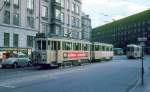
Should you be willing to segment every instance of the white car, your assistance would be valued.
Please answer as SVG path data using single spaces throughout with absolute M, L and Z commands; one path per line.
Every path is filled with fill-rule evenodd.
M 2 68 L 13 67 L 14 68 L 21 67 L 30 66 L 32 64 L 31 61 L 28 56 L 22 53 L 18 53 L 14 55 L 16 56 L 15 57 L 9 58 L 3 61 L 2 64 Z

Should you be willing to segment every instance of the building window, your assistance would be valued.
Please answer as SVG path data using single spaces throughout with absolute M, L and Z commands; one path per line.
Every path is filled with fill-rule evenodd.
M 75 8 L 76 6 L 73 2 L 72 4 L 72 11 L 75 12 Z
M 10 24 L 10 12 L 8 11 L 4 11 L 4 21 L 2 21 L 6 24 Z
M 19 25 L 19 14 L 17 14 L 15 13 L 13 17 L 13 24 L 15 25 Z
M 61 35 L 61 30 L 60 26 L 55 26 L 56 31 L 56 35 Z
M 19 38 L 18 34 L 13 34 L 13 45 L 14 47 L 18 47 L 18 42 Z
M 71 23 L 72 27 L 75 27 L 76 23 L 76 18 L 72 16 L 71 19 Z
M 61 7 L 63 7 L 64 9 L 65 4 L 65 0 L 61 0 Z
M 64 18 L 64 13 L 61 13 L 61 21 L 64 25 L 64 22 L 65 18 L 64 20 L 65 16 Z
M 34 28 L 34 18 L 30 16 L 27 16 L 27 22 L 29 27 Z
M 43 23 L 42 25 L 43 29 L 42 27 L 43 33 L 48 33 L 48 24 Z
M 10 4 L 10 0 L 4 0 L 4 1 L 7 5 Z
M 79 12 L 80 9 L 78 5 L 76 7 L 76 13 L 79 14 L 80 10 Z
M 79 25 L 80 21 L 78 17 L 76 21 L 76 25 L 79 29 L 79 27 L 80 23 Z
M 33 47 L 33 45 L 34 37 L 32 36 L 27 36 L 27 47 Z
M 32 10 L 34 10 L 34 0 L 27 0 L 27 9 Z
M 60 3 L 61 3 L 61 0 L 55 0 L 55 2 Z
M 45 20 L 49 19 L 48 18 L 48 7 L 44 6 L 42 6 L 42 18 Z
M 59 9 L 55 9 L 55 18 L 60 20 L 60 10 Z
M 67 9 L 70 9 L 70 0 L 67 0 Z
M 19 6 L 19 0 L 14 0 L 14 5 Z
M 70 25 L 70 15 L 68 13 L 67 18 L 67 25 Z
M 5 47 L 9 47 L 9 33 L 4 33 L 4 45 Z

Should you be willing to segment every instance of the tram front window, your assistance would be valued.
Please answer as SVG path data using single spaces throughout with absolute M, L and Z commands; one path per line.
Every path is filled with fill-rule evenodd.
M 46 50 L 46 41 L 44 40 L 40 41 L 37 41 L 37 49 L 40 50 Z
M 42 50 L 46 50 L 46 41 L 42 41 Z
M 37 41 L 37 49 L 40 50 L 41 50 L 41 41 Z

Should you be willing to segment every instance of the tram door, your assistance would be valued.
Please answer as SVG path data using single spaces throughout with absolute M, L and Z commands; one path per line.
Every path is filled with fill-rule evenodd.
M 60 45 L 60 41 L 52 41 L 51 44 L 52 44 L 52 48 L 51 48 L 53 52 L 53 53 L 52 57 L 53 55 L 52 59 L 53 58 L 52 62 L 53 60 L 56 64 L 58 62 L 59 56 Z

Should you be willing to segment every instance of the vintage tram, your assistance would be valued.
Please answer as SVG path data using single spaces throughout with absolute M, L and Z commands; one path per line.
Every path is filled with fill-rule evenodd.
M 34 65 L 36 66 L 40 66 L 44 68 L 47 67 L 57 67 L 62 66 L 67 63 L 71 64 L 72 65 L 79 65 L 85 62 L 91 62 L 100 59 L 111 59 L 113 56 L 113 45 L 108 44 L 98 43 L 94 42 L 92 43 L 88 41 L 74 39 L 57 37 L 58 38 L 52 37 L 48 37 L 44 35 L 37 35 L 35 39 L 35 44 L 36 44 L 35 48 L 36 48 L 34 52 L 33 50 L 32 56 L 32 60 Z

